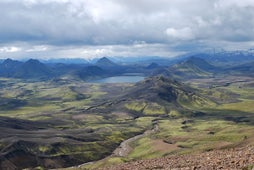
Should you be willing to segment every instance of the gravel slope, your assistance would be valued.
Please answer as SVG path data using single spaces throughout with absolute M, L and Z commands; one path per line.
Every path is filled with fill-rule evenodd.
M 245 170 L 254 170 L 254 146 L 247 146 L 245 147 L 238 148 L 223 150 L 215 150 L 198 154 L 193 154 L 178 156 L 170 156 L 168 157 L 137 161 L 126 163 L 114 166 L 102 168 L 102 170 L 130 170 L 159 169 L 172 170 L 170 169 L 179 170 L 195 170 L 193 169 L 206 170 L 222 169 L 227 170 L 236 170 L 240 169 Z

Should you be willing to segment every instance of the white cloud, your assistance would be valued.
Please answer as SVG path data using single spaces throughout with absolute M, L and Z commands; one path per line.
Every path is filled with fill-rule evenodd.
M 9 55 L 9 50 L 2 47 L 12 47 L 20 46 L 17 51 L 13 50 L 16 55 L 27 56 L 32 54 L 35 56 L 45 55 L 50 55 L 54 53 L 59 56 L 65 54 L 61 52 L 65 48 L 81 49 L 84 47 L 90 47 L 82 51 L 88 50 L 89 55 L 136 55 L 145 55 L 156 54 L 164 55 L 169 54 L 178 53 L 180 48 L 184 52 L 194 49 L 200 48 L 200 50 L 214 46 L 224 46 L 227 41 L 228 45 L 240 42 L 244 43 L 246 48 L 251 47 L 254 40 L 254 5 L 253 0 L 158 0 L 108 0 L 106 1 L 98 0 L 0 0 L 0 32 L 1 56 Z M 82 55 L 81 50 L 73 50 L 73 55 Z M 65 50 L 71 58 L 70 50 Z M 120 53 L 119 49 L 128 51 Z
M 0 49 L 0 56 L 3 58 L 16 58 L 14 59 L 23 58 L 40 58 L 44 59 L 55 58 L 81 58 L 88 59 L 99 58 L 103 56 L 133 57 L 156 56 L 168 57 L 172 57 L 186 53 L 179 51 L 173 51 L 173 46 L 171 47 L 166 44 L 147 44 L 143 42 L 138 44 L 139 43 L 128 45 L 109 45 L 95 46 L 91 45 L 79 46 L 35 46 L 31 48 L 28 44 L 23 44 L 17 48 L 20 50 L 11 53 L 7 53 Z M 6 49 L 10 49 L 10 47 L 5 47 Z
M 26 50 L 26 52 L 37 52 L 44 51 L 48 50 L 48 47 L 44 45 L 39 45 L 37 46 L 33 46 Z
M 12 46 L 8 47 L 2 47 L 0 48 L 0 52 L 5 53 L 12 53 L 16 52 L 21 51 L 21 48 Z
M 192 28 L 186 27 L 184 28 L 177 29 L 173 28 L 168 28 L 166 31 L 166 33 L 169 37 L 170 38 L 182 40 L 190 40 L 195 38 L 195 37 L 191 29 Z
M 254 6 L 253 0 L 218 0 L 215 4 L 216 7 L 226 8 L 235 6 L 242 7 Z

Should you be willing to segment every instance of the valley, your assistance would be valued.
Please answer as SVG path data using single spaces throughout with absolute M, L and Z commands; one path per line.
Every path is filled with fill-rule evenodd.
M 254 170 L 254 0 L 137 0 L 0 0 L 0 151 L 0 170 Z
M 0 130 L 0 165 L 1 169 L 57 169 L 61 168 L 74 169 L 97 169 L 117 165 L 123 163 L 149 159 L 164 158 L 172 156 L 184 156 L 192 154 L 200 154 L 215 150 L 222 150 L 250 145 L 254 145 L 254 115 L 254 77 L 251 71 L 246 71 L 246 65 L 241 63 L 237 66 L 216 66 L 200 58 L 190 57 L 171 66 L 159 65 L 119 65 L 104 57 L 94 65 L 67 65 L 61 64 L 49 65 L 33 60 L 29 60 L 24 64 L 9 59 L 2 62 L 0 72 Z M 136 76 L 137 72 L 145 79 L 140 81 L 98 83 L 92 81 L 100 79 L 119 76 Z M 31 68 L 33 72 L 26 68 L 29 63 L 38 66 Z M 254 164 L 244 165 L 253 168 Z M 8 72 L 11 67 L 15 73 Z
M 152 166 L 155 168 L 161 167 L 161 169 L 174 168 L 188 168 L 194 167 L 215 169 L 220 165 L 215 163 L 217 161 L 225 161 L 225 166 L 221 165 L 224 169 L 229 167 L 241 169 L 254 167 L 251 160 L 246 164 L 236 165 L 224 160 L 227 158 L 219 157 L 217 152 L 228 152 L 228 149 L 235 148 L 244 152 L 245 148 L 241 148 L 249 145 L 253 146 L 254 133 L 253 124 L 253 115 L 254 111 L 252 105 L 254 104 L 253 85 L 253 78 L 246 81 L 233 83 L 225 87 L 216 86 L 212 89 L 208 88 L 198 88 L 203 91 L 200 93 L 216 103 L 211 103 L 195 105 L 185 103 L 181 103 L 184 109 L 177 108 L 169 112 L 168 116 L 150 117 L 152 123 L 159 127 L 156 133 L 152 133 L 138 138 L 130 143 L 131 150 L 128 155 L 122 156 L 113 155 L 102 160 L 73 169 L 99 169 L 105 167 L 104 169 L 129 169 L 148 168 Z M 202 167 L 198 160 L 192 160 L 191 156 L 196 157 L 203 154 L 210 154 L 216 157 L 209 161 L 198 158 L 202 163 Z M 202 86 L 205 84 L 202 79 L 191 82 L 193 86 Z M 173 159 L 179 159 L 183 162 L 179 164 Z M 184 162 L 184 158 L 192 161 L 194 162 Z M 251 88 L 239 88 L 239 86 L 249 87 Z M 223 77 L 222 81 L 227 81 Z M 246 160 L 249 156 L 244 156 Z M 237 154 L 230 151 L 231 154 Z M 238 159 L 233 158 L 236 162 Z M 191 84 L 189 81 L 185 83 Z M 172 160 L 167 162 L 167 159 Z M 252 153 L 248 151 L 249 155 Z

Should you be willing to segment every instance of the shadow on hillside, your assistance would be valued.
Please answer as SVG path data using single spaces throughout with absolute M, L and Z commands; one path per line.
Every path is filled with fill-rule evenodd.
M 233 110 L 214 110 L 211 109 L 203 111 L 198 111 L 194 112 L 190 115 L 188 116 L 195 117 L 202 119 L 207 119 L 212 120 L 210 119 L 218 120 L 222 120 L 231 121 L 237 123 L 244 123 L 250 125 L 254 125 L 254 113 L 244 112 Z

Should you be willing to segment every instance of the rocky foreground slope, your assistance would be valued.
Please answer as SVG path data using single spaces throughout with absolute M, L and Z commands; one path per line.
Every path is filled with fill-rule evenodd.
M 222 150 L 215 150 L 203 153 L 177 156 L 172 156 L 161 158 L 152 159 L 146 160 L 141 160 L 108 167 L 103 168 L 103 170 L 128 170 L 159 169 L 172 170 L 170 169 L 179 170 L 197 170 L 195 169 L 204 170 L 212 170 L 216 169 L 231 170 L 254 170 L 254 146 L 248 146 L 246 147 L 237 148 Z

